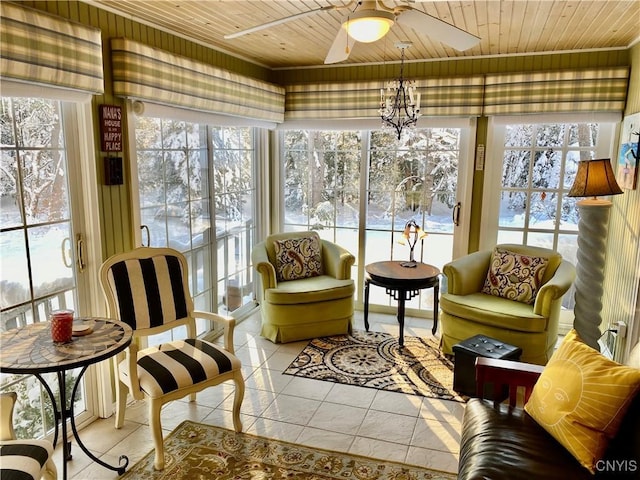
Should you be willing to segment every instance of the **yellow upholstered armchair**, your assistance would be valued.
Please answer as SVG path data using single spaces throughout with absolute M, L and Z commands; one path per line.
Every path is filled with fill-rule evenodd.
M 290 232 L 271 235 L 255 246 L 252 252 L 252 261 L 261 278 L 262 292 L 261 300 L 262 324 L 261 335 L 276 343 L 283 343 L 312 338 L 351 333 L 354 308 L 354 282 L 351 278 L 351 268 L 356 258 L 344 248 L 329 241 L 321 239 L 316 232 L 302 232 Z
M 570 289 L 575 277 L 575 267 L 557 252 L 544 248 L 513 244 L 502 244 L 491 250 L 476 252 L 452 261 L 442 268 L 447 280 L 447 293 L 443 293 L 440 298 L 441 316 L 441 346 L 444 353 L 451 354 L 453 345 L 478 334 L 482 334 L 522 348 L 521 361 L 544 365 L 549 360 L 557 341 L 559 318 L 563 295 Z M 508 283 L 516 284 L 516 288 L 496 286 L 493 290 L 485 285 L 490 269 Z M 494 274 L 492 280 L 498 284 Z

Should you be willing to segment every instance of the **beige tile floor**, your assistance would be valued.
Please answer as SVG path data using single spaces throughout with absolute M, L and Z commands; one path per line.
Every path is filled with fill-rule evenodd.
M 245 432 L 265 437 L 284 440 L 305 445 L 413 464 L 456 473 L 460 436 L 460 427 L 464 407 L 461 403 L 300 378 L 281 374 L 308 342 L 275 345 L 259 336 L 260 318 L 256 313 L 237 325 L 234 338 L 236 353 L 242 361 L 247 388 L 241 412 Z M 116 464 L 119 456 L 126 453 L 132 465 L 152 449 L 145 404 L 141 400 L 127 407 L 125 426 L 117 431 L 113 425 L 113 418 L 99 419 L 80 431 L 80 436 L 85 444 L 94 454 L 108 463 Z M 185 419 L 232 429 L 231 410 L 234 384 L 212 387 L 198 396 L 195 404 L 183 399 L 166 405 L 162 412 L 162 426 L 166 435 Z M 92 462 L 75 444 L 72 448 L 73 458 L 68 464 L 69 478 L 80 480 L 118 479 L 116 473 Z M 370 314 L 371 330 L 397 334 L 397 323 L 393 315 Z M 406 318 L 405 335 L 431 336 L 431 320 Z M 61 454 L 59 445 L 54 458 L 62 475 Z M 355 325 L 363 330 L 362 312 L 356 312 Z

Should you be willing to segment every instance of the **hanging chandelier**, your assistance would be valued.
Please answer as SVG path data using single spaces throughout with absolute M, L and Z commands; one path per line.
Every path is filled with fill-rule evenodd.
M 392 128 L 396 131 L 398 140 L 401 138 L 402 131 L 406 127 L 415 127 L 417 120 L 420 116 L 420 93 L 416 93 L 416 89 L 415 82 L 404 79 L 403 74 L 405 53 L 405 49 L 413 45 L 409 42 L 398 42 L 395 46 L 401 50 L 401 55 L 400 74 L 398 79 L 388 82 L 385 96 L 385 89 L 381 88 L 380 108 L 379 112 L 381 116 L 383 129 L 388 128 Z

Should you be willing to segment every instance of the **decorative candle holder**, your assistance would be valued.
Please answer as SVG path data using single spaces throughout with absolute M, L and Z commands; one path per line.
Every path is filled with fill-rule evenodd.
M 72 339 L 74 310 L 58 310 L 53 312 L 50 314 L 51 336 L 54 343 L 69 343 Z

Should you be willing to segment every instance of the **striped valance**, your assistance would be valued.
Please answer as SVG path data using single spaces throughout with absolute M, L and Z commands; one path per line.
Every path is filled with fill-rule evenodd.
M 421 93 L 421 112 L 427 116 L 475 116 L 486 115 L 574 112 L 620 112 L 624 110 L 629 72 L 628 66 L 601 69 L 569 70 L 508 74 L 491 74 L 483 76 L 417 79 L 417 91 Z M 362 81 L 358 82 L 294 84 L 286 87 L 286 120 L 379 118 L 381 81 Z
M 123 38 L 111 39 L 114 94 L 129 98 L 150 101 L 156 103 L 207 112 L 280 123 L 284 117 L 284 88 L 262 81 L 234 73 Z
M 286 99 L 285 120 L 316 119 L 353 119 L 378 118 L 381 96 L 380 89 L 387 84 L 379 81 L 361 81 L 359 82 L 331 83 L 316 83 L 289 85 L 286 88 Z M 417 90 L 421 95 L 421 110 L 425 116 L 480 116 L 482 111 L 483 77 L 456 77 L 454 78 L 433 78 L 415 80 Z
M 15 3 L 0 2 L 0 74 L 2 78 L 70 89 L 93 93 L 102 93 L 104 89 L 101 34 L 100 30 L 51 15 L 45 12 L 24 7 Z
M 628 66 L 606 69 L 565 70 L 546 72 L 486 75 L 484 101 L 484 115 L 572 112 L 620 112 L 624 110 L 629 72 Z

